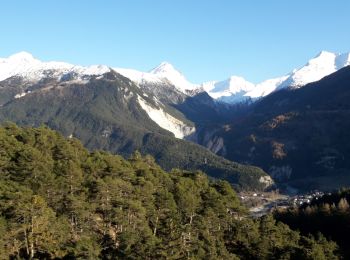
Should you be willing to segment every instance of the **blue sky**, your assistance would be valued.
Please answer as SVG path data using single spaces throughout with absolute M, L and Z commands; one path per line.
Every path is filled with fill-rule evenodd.
M 338 52 L 350 52 L 350 20 L 349 16 L 350 0 L 320 0 L 316 1 L 296 0 L 285 1 L 279 0 L 122 0 L 100 0 L 90 1 L 86 0 L 34 1 L 5 0 L 1 3 L 0 20 L 0 57 L 5 57 L 20 51 L 28 51 L 41 60 L 59 60 L 81 65 L 104 64 L 116 67 L 134 68 L 140 70 L 147 71 L 164 61 L 168 61 L 181 71 L 191 81 L 197 83 L 210 80 L 222 80 L 232 75 L 240 75 L 251 81 L 256 83 L 266 79 L 285 74 L 294 68 L 299 67 L 322 50 Z

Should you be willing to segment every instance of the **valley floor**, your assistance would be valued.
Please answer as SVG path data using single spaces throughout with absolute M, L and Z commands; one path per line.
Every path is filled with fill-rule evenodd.
M 295 195 L 287 194 L 281 194 L 275 191 L 269 192 L 258 193 L 252 192 L 243 192 L 239 193 L 240 200 L 249 210 L 250 216 L 257 218 L 272 212 L 277 209 L 286 208 L 303 205 L 303 204 L 310 203 L 313 199 L 317 199 L 323 196 L 325 193 L 321 191 L 316 190 L 307 193 Z

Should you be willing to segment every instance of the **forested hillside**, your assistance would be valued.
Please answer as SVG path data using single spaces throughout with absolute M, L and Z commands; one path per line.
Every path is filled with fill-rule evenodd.
M 43 127 L 39 128 L 20 128 L 9 123 L 0 129 L 0 258 L 49 259 L 236 259 L 337 259 L 336 244 L 320 236 L 316 238 L 302 236 L 284 224 L 278 223 L 270 216 L 257 220 L 249 219 L 230 185 L 224 181 L 209 181 L 204 173 L 175 170 L 166 173 L 157 165 L 151 156 L 142 156 L 136 152 L 127 161 L 119 156 L 103 152 L 89 152 L 75 139 L 66 139 L 58 133 Z
M 162 128 L 154 122 L 140 104 L 140 96 L 151 107 L 156 110 L 160 105 L 156 102 L 157 98 L 150 93 L 143 93 L 141 89 L 128 79 L 115 72 L 111 71 L 98 77 L 93 77 L 85 82 L 68 80 L 74 75 L 67 75 L 67 81 L 58 80 L 55 78 L 47 77 L 36 84 L 28 83 L 17 77 L 12 77 L 0 82 L 0 122 L 10 121 L 22 126 L 39 126 L 43 124 L 58 131 L 65 136 L 73 136 L 77 138 L 89 149 L 102 149 L 127 157 L 131 155 L 133 151 L 138 150 L 143 154 L 151 154 L 160 165 L 165 169 L 179 168 L 189 170 L 200 170 L 205 171 L 212 177 L 225 179 L 234 184 L 238 188 L 254 190 L 263 190 L 271 184 L 270 179 L 266 182 L 260 180 L 268 178 L 267 174 L 260 168 L 233 162 L 218 156 L 201 146 L 187 141 L 175 138 L 172 133 Z M 204 112 L 201 108 L 205 108 L 197 99 L 182 107 L 184 111 L 192 111 L 191 109 Z M 19 98 L 14 98 L 14 91 L 25 94 Z M 179 111 L 173 112 L 180 118 L 184 117 Z M 204 114 L 209 115 L 210 109 L 206 109 Z

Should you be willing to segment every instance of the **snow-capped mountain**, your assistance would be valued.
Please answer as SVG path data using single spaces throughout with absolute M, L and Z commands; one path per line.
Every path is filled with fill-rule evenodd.
M 214 99 L 218 99 L 227 103 L 235 103 L 240 101 L 244 96 L 248 92 L 254 89 L 254 84 L 245 80 L 244 78 L 236 76 L 232 76 L 228 79 L 223 81 L 215 82 L 206 82 L 201 85 L 204 90 Z
M 191 83 L 179 72 L 170 64 L 166 62 L 161 63 L 159 66 L 149 72 L 141 72 L 134 70 L 116 68 L 115 70 L 137 83 L 142 85 L 153 84 L 170 84 L 176 87 L 177 90 L 187 95 L 194 95 L 200 92 L 205 91 L 214 99 L 221 102 L 232 104 L 248 101 L 253 101 L 261 98 L 269 94 L 278 89 L 289 87 L 295 88 L 300 87 L 312 82 L 317 81 L 330 74 L 346 66 L 350 65 L 350 53 L 338 54 L 325 51 L 321 51 L 316 57 L 312 59 L 304 66 L 280 77 L 269 79 L 257 84 L 252 83 L 239 76 L 232 76 L 225 80 L 221 81 L 211 81 L 196 85 Z
M 33 57 L 30 53 L 25 52 L 21 52 L 6 58 L 0 58 L 0 81 L 4 81 L 13 77 L 21 80 L 16 83 L 16 88 L 5 91 L 5 96 L 10 96 L 4 99 L 4 104 L 12 99 L 21 99 L 29 95 L 35 95 L 50 90 L 54 91 L 58 87 L 63 87 L 62 83 L 87 84 L 92 77 L 99 79 L 106 73 L 111 72 L 112 69 L 104 65 L 97 65 L 86 67 L 74 65 L 68 63 L 51 61 L 52 62 L 43 62 Z M 146 87 L 138 94 L 126 89 L 119 90 L 125 94 L 123 94 L 126 104 L 132 96 L 138 96 L 137 103 L 158 126 L 173 133 L 178 138 L 182 139 L 191 134 L 195 131 L 194 126 L 182 119 L 178 112 L 174 116 L 171 110 L 166 108 L 167 105 L 162 103 L 155 95 L 155 91 L 148 91 Z M 165 83 L 176 89 L 183 91 L 191 86 L 181 73 L 177 71 L 168 63 L 163 63 L 149 73 L 144 73 L 133 70 L 124 69 L 120 69 L 121 74 L 138 84 L 144 81 L 148 84 L 151 82 Z M 42 86 L 36 86 L 42 81 Z M 141 98 L 141 96 L 147 97 L 147 99 Z M 9 83 L 4 83 L 5 86 Z
M 148 72 L 142 72 L 135 70 L 131 69 L 117 68 L 113 68 L 114 70 L 138 84 L 142 85 L 150 83 L 151 84 L 169 84 L 175 87 L 179 91 L 186 94 L 190 91 L 197 89 L 198 85 L 193 84 L 188 81 L 183 74 L 174 68 L 170 63 L 166 62 L 162 62 L 160 65 Z
M 346 66 L 350 65 L 350 53 L 338 54 L 330 52 L 322 51 L 314 58 L 308 61 L 308 63 L 299 69 L 295 69 L 291 72 L 283 76 L 266 80 L 258 84 L 254 84 L 238 76 L 232 76 L 225 80 L 221 81 L 215 81 L 205 82 L 201 84 L 194 84 L 188 81 L 185 76 L 173 67 L 170 63 L 164 62 L 149 72 L 142 72 L 130 69 L 115 68 L 116 71 L 138 84 L 143 86 L 152 85 L 152 86 L 159 85 L 173 85 L 179 92 L 192 96 L 204 91 L 208 93 L 213 99 L 222 102 L 232 104 L 248 101 L 253 101 L 261 98 L 269 94 L 278 89 L 290 87 L 296 88 L 318 80 Z
M 338 54 L 325 51 L 321 51 L 316 57 L 312 59 L 304 66 L 299 69 L 294 70 L 287 79 L 282 82 L 278 87 L 279 89 L 287 87 L 297 88 L 305 85 L 309 83 L 317 81 L 326 76 L 346 66 L 350 65 L 350 53 Z
M 197 86 L 189 82 L 182 73 L 175 69 L 171 64 L 167 62 L 164 62 L 149 72 L 152 74 L 160 78 L 166 79 L 167 80 L 172 84 L 179 90 L 185 93 L 186 93 L 186 90 L 192 90 L 196 88 Z
M 21 77 L 26 80 L 31 81 L 37 81 L 48 76 L 58 78 L 64 78 L 64 76 L 70 74 L 70 75 L 74 74 L 76 77 L 76 79 L 82 79 L 86 76 L 101 75 L 110 71 L 110 69 L 106 66 L 100 65 L 96 65 L 88 67 L 78 66 L 67 63 L 54 61 L 50 62 L 43 62 L 39 60 L 34 58 L 30 53 L 24 52 L 20 52 L 7 58 L 0 58 L 0 81 L 4 80 L 13 76 L 17 76 Z
M 286 76 L 284 76 L 272 79 L 266 80 L 258 84 L 256 84 L 254 88 L 246 93 L 244 97 L 248 97 L 253 100 L 266 96 L 276 90 L 277 87 L 289 77 L 287 74 Z
M 213 98 L 218 101 L 226 103 L 233 104 L 239 103 L 247 101 L 253 101 L 257 99 L 265 96 L 276 90 L 279 85 L 289 77 L 287 76 L 281 77 L 264 81 L 256 85 L 248 81 L 241 77 L 237 76 L 231 76 L 230 78 L 225 80 L 221 81 L 206 82 L 201 84 L 201 87 Z
M 142 90 L 153 95 L 162 101 L 166 100 L 175 103 L 180 103 L 184 101 L 186 97 L 193 96 L 205 91 L 215 100 L 226 103 L 233 104 L 248 101 L 253 101 L 261 98 L 279 89 L 288 87 L 297 88 L 320 79 L 346 66 L 350 65 L 350 53 L 338 54 L 330 52 L 322 51 L 314 58 L 308 61 L 308 63 L 302 67 L 294 70 L 290 73 L 273 79 L 269 79 L 257 84 L 252 83 L 239 76 L 232 76 L 225 80 L 221 81 L 212 81 L 199 84 L 194 84 L 188 81 L 184 75 L 167 62 L 163 62 L 158 66 L 148 72 L 143 72 L 132 69 L 118 68 L 113 68 L 115 71 L 128 78 L 142 88 Z M 79 66 L 61 62 L 43 62 L 34 58 L 31 54 L 25 52 L 21 52 L 6 58 L 0 58 L 0 81 L 15 76 L 19 76 L 28 81 L 38 81 L 47 77 L 56 78 L 58 81 L 67 79 L 72 80 L 87 80 L 92 76 L 97 76 L 112 71 L 110 67 L 102 65 L 98 65 L 87 67 Z M 24 93 L 17 93 L 17 97 L 22 97 Z
M 278 89 L 287 88 L 287 87 L 296 88 L 303 86 L 309 83 L 317 81 L 330 74 L 346 66 L 350 65 L 350 53 L 338 54 L 330 52 L 322 51 L 314 58 L 310 60 L 307 64 L 300 68 L 294 70 L 287 75 L 272 79 L 269 79 L 255 85 L 240 77 L 234 76 L 230 77 L 228 80 L 213 82 L 209 82 L 201 84 L 204 90 L 207 91 L 210 96 L 219 101 L 230 103 L 237 103 L 249 100 L 256 100 L 269 94 Z

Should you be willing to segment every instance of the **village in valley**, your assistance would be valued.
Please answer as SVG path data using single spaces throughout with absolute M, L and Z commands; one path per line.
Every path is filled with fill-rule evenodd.
M 249 210 L 251 216 L 255 217 L 259 217 L 272 212 L 277 209 L 280 209 L 292 207 L 297 207 L 302 205 L 311 203 L 312 200 L 317 200 L 326 194 L 322 191 L 316 190 L 303 194 L 289 195 L 279 193 L 278 189 L 274 191 L 266 192 L 243 192 L 239 193 L 239 197 L 241 201 Z

